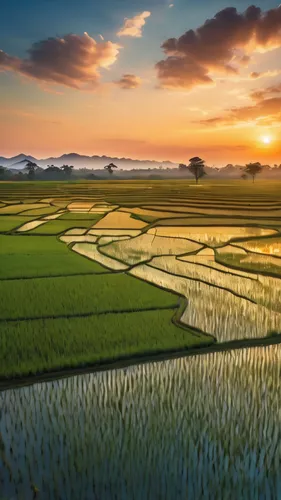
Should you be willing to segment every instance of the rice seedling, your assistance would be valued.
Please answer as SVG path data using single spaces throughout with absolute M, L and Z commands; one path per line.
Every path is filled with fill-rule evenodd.
M 81 242 L 75 244 L 72 248 L 73 251 L 103 265 L 107 268 L 117 271 L 123 271 L 128 269 L 128 266 L 119 261 L 105 255 L 99 252 L 97 245 L 85 242 Z M 97 238 L 94 236 L 90 236 L 89 234 L 88 238 Z M 83 235 L 84 241 L 87 241 Z M 75 237 L 77 242 L 77 237 Z
M 43 498 L 133 498 L 137 500 L 204 498 L 237 498 L 247 500 L 251 498 L 279 498 L 281 450 L 280 446 L 281 346 L 265 347 L 191 357 L 78 376 L 0 393 L 0 424 L 1 446 L 0 461 L 2 494 L 7 497 L 30 498 L 30 485 L 35 484 Z M 88 445 L 81 447 L 81 436 Z M 77 341 L 78 350 L 81 344 Z
M 237 242 L 237 246 L 252 252 L 260 253 L 272 255 L 279 257 L 281 257 L 281 237 L 277 237 L 275 238 L 264 238 L 260 240 L 253 240 L 242 242 Z
M 231 253 L 222 253 L 222 252 L 217 255 L 217 260 L 226 266 L 230 266 L 238 269 L 242 269 L 261 274 L 261 273 L 266 274 L 272 275 L 277 277 L 281 277 L 281 263 L 280 258 L 269 255 L 260 254 L 256 253 L 243 254 Z
M 136 207 L 132 208 L 120 207 L 120 211 L 136 215 L 141 217 L 149 217 L 155 220 L 163 218 L 172 218 L 177 216 L 178 215 L 173 212 L 169 211 L 160 211 Z
M 130 239 L 130 236 L 100 236 L 98 240 L 98 245 L 101 246 L 106 245 L 115 241 L 126 240 L 126 239 Z
M 264 236 L 274 234 L 276 230 L 248 227 L 211 227 L 207 226 L 201 227 L 167 227 L 163 226 L 159 227 L 157 226 L 148 230 L 148 234 L 153 234 L 156 232 L 158 236 L 186 238 L 215 247 L 222 244 L 237 238 L 245 238 L 255 236 Z
M 135 238 L 129 240 L 116 242 L 106 246 L 102 249 L 102 253 L 114 258 L 130 264 L 134 264 L 151 259 L 153 256 L 160 255 L 177 255 L 194 252 L 200 249 L 201 245 L 191 241 L 186 240 L 182 238 L 169 238 L 158 236 L 156 232 L 151 230 L 147 233 L 141 235 Z
M 233 245 L 226 245 L 220 248 L 217 248 L 216 251 L 218 255 L 223 254 L 230 254 L 245 255 L 247 254 L 246 250 L 245 250 L 237 244 Z
M 28 222 L 33 220 L 33 217 L 17 216 L 0 216 L 0 232 L 6 232 L 11 231 L 16 228 L 23 224 L 24 222 Z
M 116 360 L 126 357 L 171 351 L 179 351 L 189 348 L 212 343 L 212 339 L 205 335 L 195 335 L 191 330 L 178 328 L 171 321 L 174 311 L 174 305 L 170 302 L 166 308 L 125 313 L 110 313 L 86 317 L 47 319 L 40 319 L 31 321 L 6 323 L 1 323 L 1 353 L 0 380 L 4 377 L 48 371 L 52 371 L 66 367 L 74 367 Z
M 1 306 L 0 319 L 35 318 L 82 315 L 87 314 L 95 314 L 109 311 L 127 311 L 176 306 L 177 302 L 176 296 L 152 286 L 146 283 L 123 274 L 108 274 L 73 276 L 50 278 L 41 278 L 25 280 L 14 280 L 0 281 Z
M 162 265 L 155 258 L 150 265 L 139 265 L 128 272 L 133 275 L 164 288 L 169 289 L 186 297 L 188 302 L 180 320 L 187 325 L 212 335 L 220 342 L 230 341 L 238 339 L 264 337 L 271 331 L 281 331 L 281 315 L 278 311 L 278 298 L 280 294 L 280 288 L 276 289 L 276 294 L 271 298 L 271 288 L 258 283 L 255 289 L 253 285 L 253 281 L 229 275 L 205 267 L 200 276 L 199 265 L 192 267 L 191 263 L 178 262 L 173 258 L 169 258 L 172 263 L 169 267 L 169 261 L 166 257 Z M 185 265 L 184 274 L 178 276 L 172 273 L 175 266 L 179 267 Z M 257 302 L 247 297 L 250 292 L 256 298 Z M 217 279 L 221 273 L 220 280 Z
M 54 237 L 43 238 L 28 236 L 2 236 L 0 238 L 0 254 L 1 258 L 0 275 L 0 279 L 4 279 L 27 278 L 45 276 L 56 276 L 95 273 L 104 272 L 104 268 L 98 264 L 83 258 L 71 251 L 65 244 L 60 242 Z

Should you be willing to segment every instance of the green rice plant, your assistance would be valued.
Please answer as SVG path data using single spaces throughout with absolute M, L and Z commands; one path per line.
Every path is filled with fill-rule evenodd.
M 218 262 L 223 264 L 234 268 L 252 272 L 259 274 L 271 275 L 280 278 L 281 274 L 281 263 L 280 259 L 272 256 L 268 255 L 249 253 L 249 255 L 242 255 L 231 253 L 220 253 L 216 258 Z
M 0 319 L 35 318 L 66 316 L 89 314 L 95 314 L 105 312 L 141 310 L 146 309 L 166 307 L 176 307 L 178 301 L 176 296 L 136 279 L 123 274 L 106 274 L 91 276 L 74 276 L 50 278 L 42 278 L 26 280 L 0 281 L 1 308 L 0 313 Z
M 92 219 L 88 220 L 79 220 L 73 219 L 75 220 L 53 220 L 48 222 L 41 227 L 36 228 L 30 232 L 30 234 L 49 235 L 55 235 L 63 233 L 69 229 L 77 227 L 86 228 L 90 228 L 93 222 Z
M 30 278 L 32 277 L 72 275 L 80 274 L 103 273 L 108 271 L 104 268 L 97 263 L 84 258 L 71 251 L 65 244 L 60 242 L 54 237 L 48 237 L 16 236 L 0 235 L 0 256 L 1 260 L 0 273 L 0 279 Z
M 65 318 L 6 323 L 1 323 L 1 358 L 0 377 L 12 376 L 55 370 L 59 368 L 91 364 L 133 356 L 170 351 L 175 351 L 212 343 L 212 339 L 204 335 L 196 335 L 190 330 L 178 328 L 171 321 L 173 309 L 163 310 L 143 311 L 128 313 L 112 313 L 104 315 L 66 319 Z
M 0 232 L 6 232 L 11 231 L 25 223 L 32 221 L 35 217 L 13 216 L 0 216 Z
M 58 207 L 48 206 L 45 208 L 40 208 L 29 210 L 26 212 L 24 212 L 24 215 L 29 215 L 40 216 L 52 214 L 57 212 L 58 211 Z

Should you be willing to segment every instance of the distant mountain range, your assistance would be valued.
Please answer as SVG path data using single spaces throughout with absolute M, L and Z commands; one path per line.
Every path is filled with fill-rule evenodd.
M 61 157 L 53 157 L 42 159 L 37 158 L 22 153 L 11 158 L 0 157 L 0 165 L 10 169 L 24 169 L 27 161 L 35 162 L 37 165 L 43 168 L 53 164 L 59 167 L 65 164 L 72 165 L 76 168 L 99 169 L 103 169 L 106 164 L 115 163 L 120 168 L 125 170 L 138 169 L 159 168 L 160 165 L 164 168 L 175 168 L 179 165 L 169 161 L 158 162 L 153 160 L 136 160 L 128 158 L 123 158 L 103 156 L 98 156 L 96 155 L 92 156 L 80 155 L 76 153 L 63 154 Z
M 118 177 L 122 178 L 130 173 L 130 177 L 135 177 L 154 176 L 158 178 L 171 177 L 181 177 L 192 178 L 192 174 L 187 170 L 183 172 L 178 170 L 178 164 L 167 160 L 160 162 L 153 160 L 142 160 L 104 156 L 88 156 L 75 153 L 64 154 L 58 157 L 53 157 L 41 159 L 22 153 L 10 158 L 0 157 L 0 165 L 8 169 L 14 173 L 24 170 L 28 161 L 34 162 L 43 169 L 50 165 L 54 165 L 60 167 L 65 164 L 73 165 L 75 169 L 74 174 L 77 175 L 84 169 L 90 171 L 94 170 L 97 175 L 105 176 L 104 166 L 110 163 L 116 164 L 119 168 L 114 173 L 114 178 Z M 208 177 L 217 178 L 240 178 L 243 173 L 243 165 L 237 165 L 229 164 L 224 167 L 218 168 L 206 166 L 205 170 Z M 265 165 L 262 172 L 258 178 L 281 178 L 281 167 L 272 167 Z

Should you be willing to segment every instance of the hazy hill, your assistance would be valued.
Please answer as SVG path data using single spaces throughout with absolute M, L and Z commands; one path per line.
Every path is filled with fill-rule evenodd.
M 177 163 L 166 160 L 161 162 L 153 160 L 140 160 L 128 158 L 123 158 L 93 155 L 93 156 L 82 155 L 75 153 L 64 154 L 58 157 L 52 157 L 41 159 L 22 153 L 10 158 L 0 157 L 0 164 L 14 173 L 19 172 L 24 170 L 28 161 L 35 162 L 40 168 L 45 168 L 49 165 L 53 165 L 60 167 L 65 164 L 74 166 L 73 176 L 78 177 L 86 177 L 91 174 L 100 178 L 109 177 L 104 170 L 104 166 L 110 163 L 114 163 L 118 166 L 118 170 L 114 171 L 114 178 L 124 178 L 128 177 L 133 178 L 191 178 L 193 177 L 189 170 L 179 171 Z M 205 169 L 208 178 L 235 179 L 240 178 L 243 173 L 244 165 L 238 165 L 228 164 L 224 167 L 218 168 L 206 166 Z M 265 165 L 259 178 L 281 178 L 281 168 Z

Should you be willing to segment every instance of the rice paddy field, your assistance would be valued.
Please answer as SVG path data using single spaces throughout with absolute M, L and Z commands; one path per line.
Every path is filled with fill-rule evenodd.
M 126 500 L 161 499 L 281 499 L 281 305 L 281 183 L 229 181 L 213 183 L 207 180 L 197 187 L 186 181 L 112 181 L 105 182 L 0 182 L 0 499 Z

